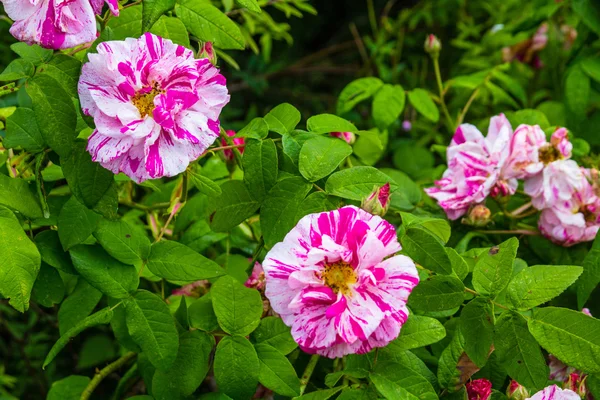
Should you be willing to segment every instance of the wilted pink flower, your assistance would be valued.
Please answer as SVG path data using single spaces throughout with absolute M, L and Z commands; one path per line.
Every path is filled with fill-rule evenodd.
M 210 282 L 206 280 L 201 280 L 185 285 L 172 291 L 172 295 L 177 296 L 185 296 L 198 298 L 201 294 L 205 293 L 210 285 Z
M 449 219 L 454 220 L 462 216 L 469 210 L 470 206 L 484 201 L 488 195 L 506 195 L 513 194 L 517 187 L 517 179 L 504 179 L 501 173 L 509 154 L 509 142 L 512 134 L 512 130 L 509 121 L 501 114 L 491 118 L 488 133 L 486 138 L 474 125 L 466 124 L 459 126 L 447 150 L 448 169 L 444 173 L 442 179 L 435 182 L 435 187 L 425 189 L 427 194 L 437 200 L 439 205 L 444 209 Z
M 578 34 L 577 30 L 574 27 L 564 24 L 560 26 L 560 30 L 563 36 L 562 38 L 563 40 L 563 49 L 566 50 L 570 50 L 572 47 L 574 43 L 577 38 Z
M 257 261 L 254 265 L 252 272 L 250 276 L 245 283 L 245 286 L 249 288 L 254 288 L 258 290 L 264 290 L 265 286 L 265 274 L 261 264 Z
M 356 135 L 352 132 L 331 132 L 330 135 L 334 137 L 336 137 L 342 139 L 351 145 L 355 142 L 356 139 Z
M 571 160 L 559 160 L 550 163 L 539 173 L 529 178 L 525 181 L 524 188 L 525 193 L 532 197 L 532 202 L 533 206 L 540 210 L 551 207 L 557 204 L 564 209 L 566 202 L 572 201 L 576 191 L 582 191 L 587 181 L 583 172 L 575 161 Z
M 224 158 L 229 161 L 235 160 L 234 159 L 234 154 L 233 149 L 225 149 L 224 151 L 223 149 Z M 241 145 L 245 144 L 245 139 L 243 138 L 233 138 L 232 140 L 234 145 Z M 232 130 L 227 130 L 226 132 L 229 137 L 232 137 L 236 135 L 236 132 Z M 222 146 L 227 146 L 228 144 L 225 139 L 222 138 L 221 141 Z M 240 153 L 244 153 L 244 147 L 239 147 L 238 149 Z
M 304 351 L 333 358 L 355 353 L 363 354 L 375 347 L 383 347 L 397 337 L 408 316 L 406 304 L 409 295 L 419 281 L 417 270 L 412 260 L 404 255 L 394 255 L 401 249 L 394 227 L 378 216 L 374 216 L 354 206 L 347 206 L 335 211 L 312 214 L 303 217 L 282 242 L 275 245 L 266 256 L 263 265 L 266 275 L 266 294 L 273 308 L 291 328 L 292 336 Z
M 539 57 L 539 52 L 544 49 L 548 41 L 548 24 L 543 22 L 540 26 L 533 36 L 533 37 L 510 47 L 506 47 L 502 49 L 503 61 L 508 62 L 515 60 L 515 59 L 523 63 L 529 64 L 538 69 L 543 67 L 543 63 Z
M 529 393 L 525 387 L 521 385 L 516 381 L 512 379 L 507 390 L 507 397 L 511 400 L 524 400 L 529 397 Z
M 78 89 L 83 112 L 94 117 L 96 128 L 90 137 L 87 148 L 94 160 L 115 173 L 123 172 L 138 183 L 148 179 L 176 175 L 184 171 L 190 162 L 196 159 L 212 144 L 219 134 L 219 114 L 229 99 L 224 76 L 206 59 L 194 59 L 192 51 L 148 32 L 138 39 L 129 38 L 124 41 L 111 41 L 98 44 L 98 54 L 88 54 L 89 60 L 83 67 Z
M 38 44 L 49 49 L 62 49 L 72 47 L 95 40 L 97 36 L 97 29 L 95 15 L 101 13 L 104 4 L 104 0 L 0 0 L 4 6 L 4 10 L 14 22 L 9 32 L 19 40 L 31 44 Z M 119 15 L 117 0 L 106 0 L 107 4 L 114 15 Z
M 361 206 L 362 209 L 374 215 L 384 216 L 386 214 L 390 204 L 390 185 L 391 184 L 387 183 L 379 187 L 376 186 L 373 191 L 370 195 L 363 199 Z
M 492 384 L 488 379 L 483 378 L 481 379 L 473 380 L 466 385 L 468 400 L 487 400 L 490 396 L 492 392 Z
M 566 389 L 561 389 L 556 385 L 552 385 L 538 392 L 528 399 L 535 400 L 581 400 L 579 396 L 574 392 L 570 390 Z

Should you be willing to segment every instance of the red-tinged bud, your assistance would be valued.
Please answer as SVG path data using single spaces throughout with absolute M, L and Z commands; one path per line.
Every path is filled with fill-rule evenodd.
M 217 57 L 212 44 L 211 42 L 204 42 L 203 46 L 200 49 L 198 54 L 200 59 L 201 58 L 207 58 L 214 65 L 216 65 L 217 61 Z
M 529 398 L 529 393 L 527 389 L 516 381 L 512 380 L 507 390 L 507 397 L 511 400 L 525 400 L 525 399 Z
M 229 162 L 233 161 L 235 158 L 234 154 L 233 149 L 224 149 L 223 153 L 225 160 Z M 245 138 L 233 138 L 232 141 L 234 145 L 241 145 L 245 144 Z M 232 137 L 236 135 L 236 132 L 232 130 L 227 130 L 226 132 L 229 137 Z M 221 146 L 228 146 L 227 141 L 222 137 L 221 142 Z M 244 150 L 244 147 L 238 147 L 239 152 L 243 154 Z
M 481 379 L 473 380 L 466 385 L 467 394 L 469 400 L 488 400 L 492 392 L 492 384 L 488 379 L 483 378 Z
M 336 137 L 342 139 L 351 145 L 356 141 L 356 135 L 352 132 L 331 132 L 330 134 L 331 136 Z
M 483 227 L 489 224 L 491 220 L 491 211 L 485 205 L 481 204 L 477 204 L 471 208 L 466 217 L 461 220 L 462 224 L 478 227 Z
M 368 197 L 364 198 L 361 204 L 361 208 L 366 211 L 374 215 L 384 216 L 386 214 L 390 204 L 390 185 L 391 184 L 387 183 L 379 187 L 375 186 L 372 193 Z
M 441 50 L 442 46 L 441 42 L 435 35 L 431 34 L 427 36 L 424 47 L 425 51 L 433 57 L 437 57 L 439 54 Z

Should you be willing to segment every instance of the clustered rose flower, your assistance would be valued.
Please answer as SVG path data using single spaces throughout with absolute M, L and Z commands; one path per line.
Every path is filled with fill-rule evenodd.
M 600 227 L 600 204 L 598 171 L 581 168 L 575 161 L 570 159 L 573 145 L 568 138 L 568 131 L 564 128 L 557 129 L 548 141 L 544 132 L 539 126 L 521 125 L 513 132 L 509 122 L 502 114 L 491 119 L 489 132 L 486 138 L 472 125 L 466 124 L 459 126 L 447 150 L 448 167 L 441 180 L 435 182 L 435 186 L 424 190 L 432 197 L 436 199 L 451 220 L 455 220 L 469 212 L 469 217 L 464 221 L 469 222 L 472 211 L 487 198 L 514 194 L 519 179 L 524 180 L 524 192 L 531 197 L 531 205 L 541 211 L 538 226 L 541 233 L 555 243 L 566 246 L 594 239 Z
M 89 138 L 87 148 L 94 160 L 115 173 L 123 172 L 138 183 L 149 179 L 174 176 L 184 171 L 190 162 L 196 160 L 215 140 L 220 133 L 219 114 L 229 100 L 225 79 L 207 58 L 195 59 L 191 50 L 150 33 L 146 33 L 138 39 L 129 38 L 123 41 L 108 41 L 98 45 L 96 54 L 88 54 L 89 61 L 83 66 L 78 88 L 83 113 L 93 117 L 96 128 Z
M 0 0 L 4 6 L 4 10 L 14 22 L 10 29 L 10 33 L 19 40 L 31 44 L 37 44 L 50 49 L 60 49 L 69 48 L 95 40 L 97 36 L 97 28 L 95 16 L 101 14 L 105 0 L 100 0 L 6 0 Z M 119 16 L 118 0 L 106 0 L 110 10 L 114 15 Z
M 412 290 L 420 281 L 414 262 L 406 256 L 397 254 L 401 249 L 394 227 L 382 218 L 370 214 L 354 206 L 347 206 L 337 210 L 307 215 L 290 231 L 282 242 L 276 244 L 266 256 L 263 265 L 266 278 L 265 293 L 273 309 L 291 329 L 292 336 L 304 351 L 334 358 L 356 353 L 365 353 L 376 347 L 383 347 L 399 335 L 401 327 L 408 319 L 407 299 Z

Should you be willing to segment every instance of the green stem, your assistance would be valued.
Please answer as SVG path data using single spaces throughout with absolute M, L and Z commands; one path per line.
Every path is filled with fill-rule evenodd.
M 248 273 L 251 274 L 255 264 L 257 261 L 263 248 L 264 248 L 264 239 L 265 238 L 261 237 L 253 256 L 253 257 L 247 270 Z
M 168 202 L 157 203 L 151 206 L 147 206 L 140 204 L 127 200 L 122 200 L 119 204 L 147 212 L 150 211 L 161 209 L 168 209 L 172 203 Z
M 455 130 L 454 123 L 448 111 L 444 98 L 443 82 L 442 81 L 441 74 L 439 66 L 439 59 L 437 55 L 432 57 L 434 68 L 434 70 L 438 87 L 441 107 L 447 123 L 450 130 L 452 133 Z
M 377 36 L 377 24 L 373 0 L 367 0 L 368 12 L 368 16 L 372 31 L 374 38 L 376 41 L 375 37 Z
M 467 293 L 471 294 L 475 296 L 479 296 L 481 295 L 477 292 L 469 288 L 466 288 L 465 286 L 464 291 Z M 508 310 L 509 310 L 509 308 L 490 299 L 491 303 L 496 306 L 503 309 Z
M 481 88 L 481 85 L 474 90 L 460 114 L 457 120 L 457 126 L 459 126 L 463 121 L 466 114 L 474 100 L 477 96 L 478 95 Z
M 92 379 L 84 390 L 81 395 L 80 400 L 88 400 L 93 392 L 103 379 L 120 368 L 125 365 L 137 355 L 137 354 L 133 352 L 129 352 L 117 360 L 107 366 L 101 370 L 97 372 L 93 379 Z
M 301 379 L 300 382 L 301 383 L 300 390 L 300 396 L 303 394 L 308 384 L 312 374 L 318 362 L 320 356 L 316 354 L 312 355 L 305 369 Z

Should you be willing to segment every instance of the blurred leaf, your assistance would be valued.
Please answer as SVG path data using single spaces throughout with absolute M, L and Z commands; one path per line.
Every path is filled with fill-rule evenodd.
M 84 391 L 90 382 L 90 378 L 84 376 L 72 375 L 53 383 L 47 396 L 47 400 L 79 400 L 83 391 Z
M 379 79 L 374 77 L 369 77 L 365 78 L 362 78 L 355 80 L 347 85 L 340 94 L 337 103 L 337 114 L 343 115 L 354 108 L 354 106 L 372 96 L 383 86 L 383 82 Z
M 435 123 L 439 120 L 439 111 L 437 107 L 431 98 L 429 93 L 423 89 L 415 89 L 408 92 L 408 97 L 411 104 L 417 111 L 431 121 Z
M 583 272 L 579 278 L 576 285 L 577 291 L 577 298 L 578 308 L 582 309 L 600 281 L 600 235 L 597 235 L 590 250 L 585 257 L 583 264 Z
M 338 116 L 330 114 L 321 114 L 310 117 L 307 121 L 307 129 L 311 132 L 318 134 L 323 134 L 333 132 L 357 132 L 357 128 L 350 122 Z
M 405 106 L 405 100 L 406 96 L 403 88 L 399 85 L 393 85 L 385 84 L 376 94 L 373 101 L 373 117 L 379 129 L 382 130 L 386 128 L 398 119 Z

